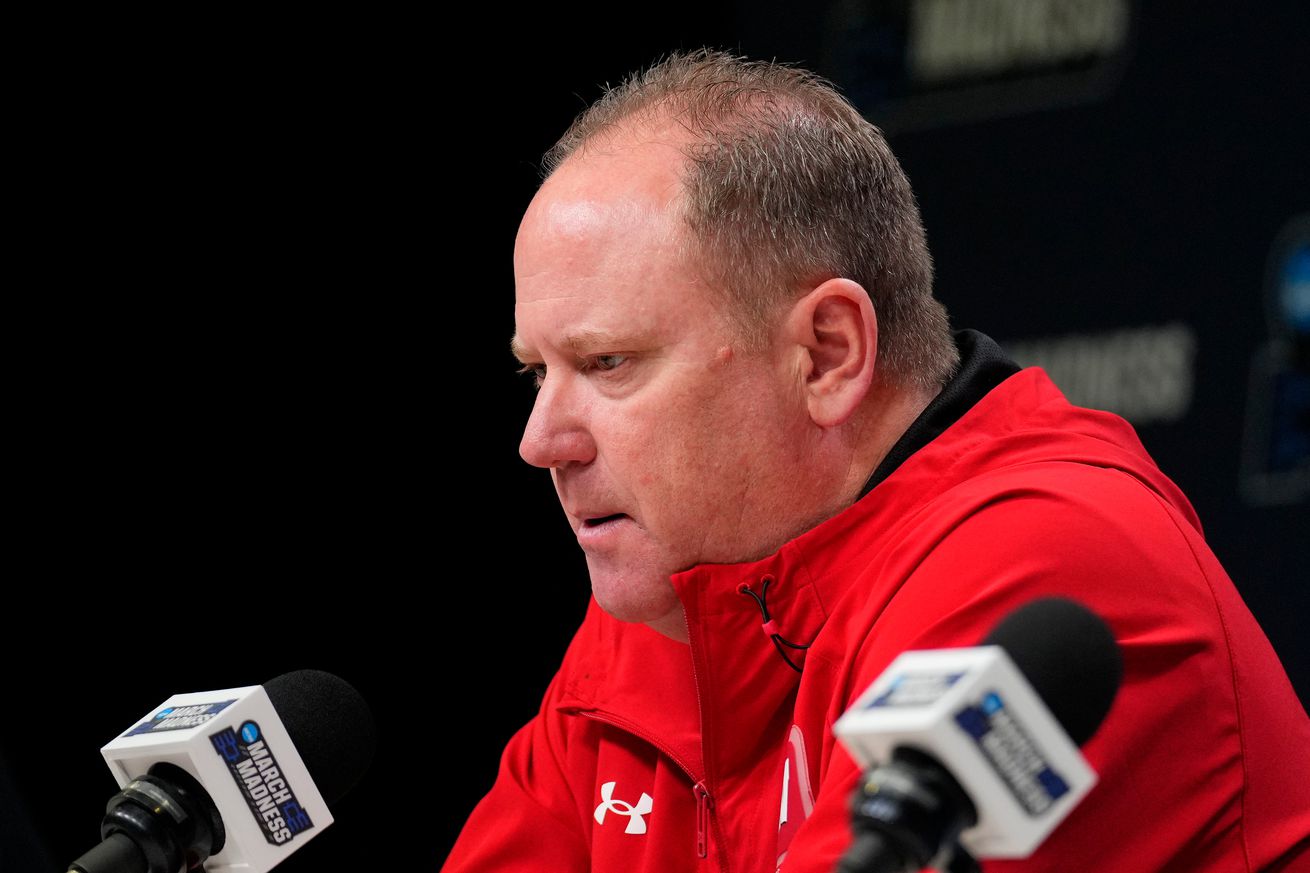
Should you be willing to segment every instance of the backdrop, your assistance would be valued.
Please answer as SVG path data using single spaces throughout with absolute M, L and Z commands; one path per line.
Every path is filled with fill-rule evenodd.
M 469 810 L 491 784 L 504 741 L 531 716 L 587 603 L 586 569 L 545 474 L 516 457 L 533 394 L 507 351 L 513 328 L 511 250 L 518 219 L 537 185 L 536 160 L 601 86 L 673 49 L 712 45 L 803 64 L 835 79 L 890 139 L 918 194 L 937 267 L 937 287 L 957 326 L 987 331 L 1025 362 L 1045 365 L 1075 401 L 1121 412 L 1198 509 L 1211 543 L 1277 648 L 1304 701 L 1310 694 L 1306 607 L 1310 282 L 1307 13 L 1297 0 L 1262 4 L 1260 13 L 1208 3 L 1169 12 L 1124 0 L 847 0 L 813 6 L 659 4 L 634 29 L 603 4 L 419 20 L 360 17 L 190 22 L 60 22 L 40 39 L 52 101 L 31 129 L 49 144 L 32 214 L 42 278 L 32 280 L 30 403 L 22 413 L 21 496 L 5 650 L 10 704 L 0 734 L 3 871 L 62 865 L 90 846 L 113 783 L 96 750 L 171 693 L 257 683 L 303 665 L 334 671 L 356 684 L 377 709 L 382 743 L 370 776 L 337 811 L 338 823 L 285 865 L 287 871 L 438 867 Z

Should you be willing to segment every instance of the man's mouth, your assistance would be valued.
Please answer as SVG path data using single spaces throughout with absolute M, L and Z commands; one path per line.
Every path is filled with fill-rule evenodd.
M 583 523 L 585 527 L 596 527 L 608 522 L 628 517 L 626 514 L 620 513 L 610 515 L 586 519 Z
M 580 546 L 590 552 L 604 552 L 612 549 L 630 533 L 626 522 L 633 522 L 632 518 L 623 512 L 607 515 L 590 517 L 583 520 L 576 533 Z

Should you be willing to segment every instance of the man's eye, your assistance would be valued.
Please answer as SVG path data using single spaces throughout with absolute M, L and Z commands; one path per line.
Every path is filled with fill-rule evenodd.
M 603 371 L 613 370 L 622 364 L 628 358 L 624 355 L 618 354 L 612 354 L 608 355 L 601 355 L 592 359 L 596 369 Z
M 529 364 L 524 366 L 517 371 L 519 374 L 531 376 L 534 388 L 540 388 L 546 376 L 546 366 L 543 364 Z

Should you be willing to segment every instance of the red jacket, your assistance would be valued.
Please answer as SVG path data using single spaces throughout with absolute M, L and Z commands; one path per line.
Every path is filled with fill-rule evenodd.
M 829 873 L 849 841 L 848 801 L 858 770 L 831 733 L 832 723 L 897 654 L 908 649 L 977 645 L 1007 612 L 1041 595 L 1060 594 L 1085 603 L 1107 621 L 1124 649 L 1125 677 L 1113 709 L 1083 752 L 1101 779 L 1091 794 L 1028 860 L 984 863 L 985 871 L 1197 871 L 1304 870 L 1308 859 L 1288 860 L 1310 830 L 1310 725 L 1271 647 L 1206 544 L 1189 502 L 1152 462 L 1128 425 L 1113 415 L 1071 407 L 1042 371 L 1030 368 L 1007 379 L 854 505 L 755 563 L 698 566 L 671 578 L 687 613 L 690 647 L 607 616 L 593 602 L 535 718 L 511 739 L 493 789 L 472 814 L 444 868 L 447 873 L 590 870 L 635 873 L 698 871 Z M 766 578 L 773 632 L 809 650 L 783 650 L 804 669 L 800 675 L 783 662 L 745 585 L 759 594 Z

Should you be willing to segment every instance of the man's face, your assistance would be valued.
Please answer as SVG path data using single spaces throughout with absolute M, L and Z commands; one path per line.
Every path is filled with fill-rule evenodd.
M 516 243 L 516 352 L 540 380 L 539 392 L 519 449 L 526 462 L 550 469 L 561 504 L 586 556 L 594 594 L 602 608 L 621 620 L 646 622 L 675 637 L 683 632 L 681 609 L 668 577 L 697 563 L 749 560 L 770 552 L 786 539 L 787 493 L 794 486 L 803 440 L 794 388 L 788 392 L 787 367 L 772 354 L 744 356 L 715 296 L 680 258 L 678 155 L 669 144 L 647 142 L 572 158 L 545 183 L 525 214 Z

